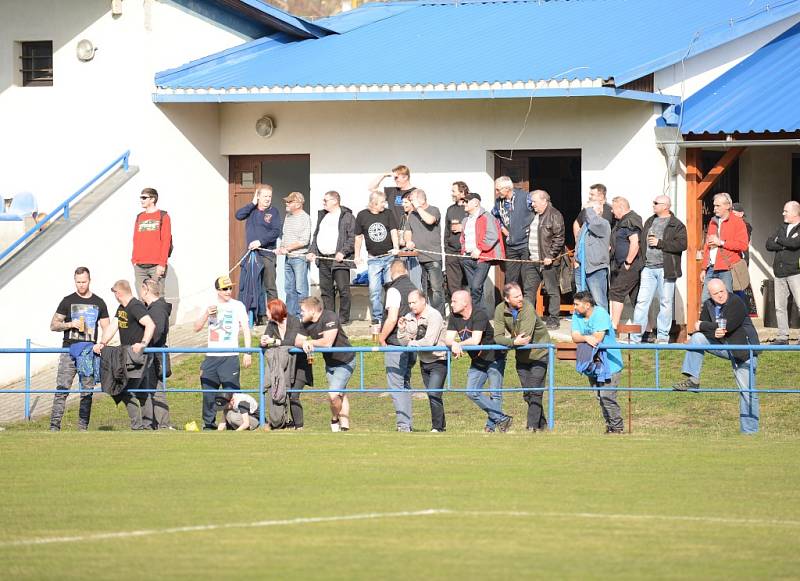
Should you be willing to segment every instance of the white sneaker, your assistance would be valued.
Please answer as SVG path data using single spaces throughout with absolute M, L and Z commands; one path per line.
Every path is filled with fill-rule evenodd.
M 332 433 L 333 432 L 340 432 L 341 428 L 340 425 L 339 420 L 332 420 L 330 425 Z

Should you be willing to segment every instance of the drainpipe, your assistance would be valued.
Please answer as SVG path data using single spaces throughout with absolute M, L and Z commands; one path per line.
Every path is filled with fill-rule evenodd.
M 677 185 L 680 157 L 680 150 L 681 136 L 677 127 L 671 126 L 656 126 L 654 130 L 657 146 L 663 151 L 667 164 L 667 169 L 669 173 L 669 195 L 672 203 L 673 211 L 677 212 Z

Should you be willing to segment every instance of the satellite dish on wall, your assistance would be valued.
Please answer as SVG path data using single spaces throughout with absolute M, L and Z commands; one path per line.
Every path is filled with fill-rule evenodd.
M 81 61 L 86 62 L 91 60 L 95 57 L 96 48 L 90 40 L 86 39 L 82 39 L 77 43 L 76 48 L 76 52 L 77 58 Z
M 255 129 L 258 135 L 262 137 L 267 138 L 271 137 L 276 127 L 274 120 L 269 116 L 265 115 L 256 122 Z

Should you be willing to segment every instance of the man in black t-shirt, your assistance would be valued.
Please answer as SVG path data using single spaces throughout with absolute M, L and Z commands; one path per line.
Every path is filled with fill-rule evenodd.
M 112 291 L 119 302 L 114 321 L 105 329 L 101 341 L 94 349 L 102 355 L 102 350 L 119 330 L 121 347 L 130 347 L 130 359 L 137 367 L 128 370 L 128 383 L 121 397 L 126 406 L 130 418 L 132 430 L 150 430 L 153 422 L 153 404 L 151 392 L 130 393 L 129 389 L 142 390 L 152 390 L 156 387 L 151 355 L 145 355 L 142 350 L 150 344 L 156 329 L 155 323 L 148 313 L 146 306 L 132 295 L 130 284 L 127 280 L 119 280 L 112 287 Z
M 486 382 L 490 381 L 490 388 L 500 388 L 502 384 L 505 358 L 496 356 L 497 352 L 493 350 L 469 350 L 469 355 L 472 361 L 467 375 L 467 396 L 487 414 L 487 422 L 484 431 L 489 432 L 499 431 L 506 432 L 511 428 L 512 417 L 502 413 L 502 401 L 485 396 L 482 392 Z M 462 289 L 453 294 L 445 344 L 451 348 L 454 357 L 458 358 L 463 355 L 465 346 L 488 345 L 494 344 L 494 332 L 488 313 L 481 307 L 474 307 L 469 292 Z
M 410 169 L 406 166 L 401 164 L 395 167 L 389 172 L 378 175 L 368 186 L 369 192 L 377 192 L 384 193 L 388 202 L 388 208 L 394 215 L 397 225 L 401 224 L 405 214 L 403 203 L 404 197 L 414 191 L 416 187 L 412 186 L 410 182 Z M 394 183 L 394 187 L 385 187 L 382 191 L 380 188 L 381 183 L 388 177 L 392 177 Z
M 168 347 L 169 320 L 173 306 L 160 296 L 160 287 L 157 280 L 148 278 L 143 281 L 139 292 L 141 299 L 147 307 L 148 313 L 153 320 L 156 328 L 150 347 Z M 158 353 L 153 355 L 154 370 L 156 391 L 153 395 L 153 429 L 172 429 L 168 402 L 162 378 L 165 372 L 167 377 L 171 376 L 171 371 L 169 359 L 170 355 Z M 165 365 L 165 370 L 161 369 Z
M 357 263 L 362 266 L 364 262 L 361 253 L 361 246 L 365 244 L 368 255 L 367 264 L 373 335 L 379 331 L 383 313 L 382 292 L 383 286 L 390 281 L 389 266 L 399 250 L 398 227 L 394 214 L 385 208 L 385 195 L 380 192 L 371 192 L 368 208 L 359 212 L 356 218 L 355 237 L 355 255 Z
M 305 351 L 308 355 L 309 363 L 313 363 L 312 353 L 316 347 L 351 347 L 350 341 L 342 328 L 338 316 L 333 311 L 323 310 L 322 302 L 317 297 L 307 297 L 300 302 L 301 316 L 305 334 L 298 333 L 295 345 Z M 349 399 L 344 391 L 354 370 L 354 352 L 325 352 L 323 356 L 327 380 L 329 389 L 339 391 L 329 391 L 331 415 L 331 428 L 333 432 L 346 431 L 350 429 L 349 414 Z
M 462 223 L 467 214 L 464 206 L 464 198 L 469 191 L 467 184 L 461 180 L 452 184 L 451 194 L 454 202 L 446 211 L 444 229 L 444 253 L 458 255 L 461 251 L 461 240 Z M 446 288 L 447 292 L 446 301 L 450 300 L 456 291 L 467 287 L 467 281 L 461 265 L 461 259 L 454 256 L 445 256 Z
M 98 325 L 103 332 L 109 326 L 109 315 L 105 301 L 90 291 L 90 273 L 88 268 L 80 266 L 74 271 L 75 292 L 63 298 L 53 316 L 50 326 L 51 331 L 63 332 L 62 347 L 69 348 L 74 344 L 82 342 L 95 343 L 98 335 Z M 51 414 L 50 431 L 60 431 L 68 393 L 72 385 L 77 372 L 75 361 L 70 353 L 60 353 L 56 382 L 58 390 L 64 392 L 55 394 Z M 79 377 L 79 385 L 81 392 L 78 429 L 84 431 L 88 429 L 91 414 L 93 379 L 85 385 Z

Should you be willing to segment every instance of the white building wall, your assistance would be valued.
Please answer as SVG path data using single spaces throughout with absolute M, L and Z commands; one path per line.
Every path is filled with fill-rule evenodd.
M 109 0 L 58 2 L 43 0 L 3 2 L 0 29 L 0 123 L 0 195 L 31 190 L 38 198 L 40 211 L 47 213 L 118 155 L 131 148 L 131 163 L 139 166 L 142 172 L 99 207 L 86 221 L 0 291 L 4 327 L 0 346 L 23 346 L 27 337 L 42 345 L 60 346 L 60 335 L 49 331 L 49 322 L 61 297 L 73 291 L 72 272 L 80 264 L 92 269 L 94 291 L 116 309 L 110 287 L 116 279 L 133 279 L 130 262 L 133 220 L 141 208 L 138 197 L 142 187 L 155 186 L 161 194 L 160 206 L 172 215 L 175 249 L 167 282 L 167 296 L 182 298 L 176 305 L 177 321 L 192 319 L 206 301 L 211 279 L 227 270 L 228 253 L 227 242 L 227 159 L 220 154 L 218 105 L 155 106 L 152 102 L 154 73 L 244 42 L 242 36 L 195 16 L 168 1 L 125 1 L 121 17 L 111 17 Z M 50 40 L 54 41 L 54 85 L 50 87 L 20 87 L 12 41 Z M 85 37 L 98 47 L 95 59 L 84 64 L 75 57 L 76 42 Z M 0 364 L 0 383 L 19 374 L 20 365 Z M 35 368 L 47 363 L 45 356 L 34 357 Z

